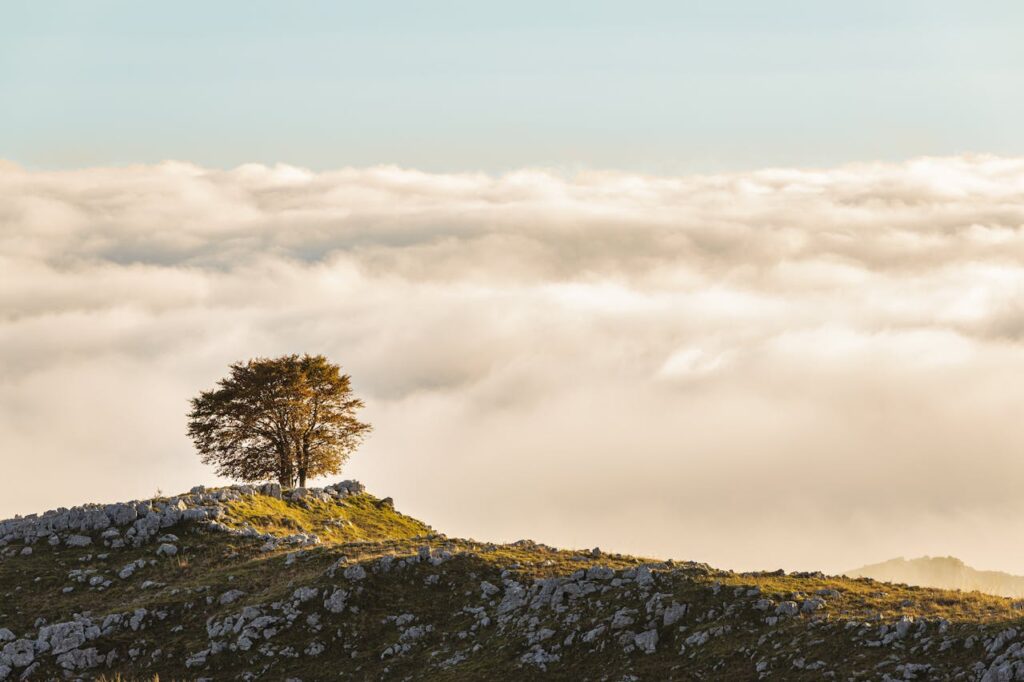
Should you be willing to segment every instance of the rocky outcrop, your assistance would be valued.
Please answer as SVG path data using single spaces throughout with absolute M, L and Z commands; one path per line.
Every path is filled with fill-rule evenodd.
M 162 500 L 137 501 L 104 505 L 86 505 L 0 521 L 0 547 L 17 542 L 30 546 L 42 540 L 53 544 L 62 543 L 70 547 L 86 547 L 96 544 L 115 549 L 127 546 L 137 547 L 155 539 L 165 530 L 181 523 L 204 523 L 217 530 L 230 531 L 225 527 L 216 524 L 225 503 L 258 494 L 282 498 L 281 487 L 274 482 L 259 486 L 242 485 L 213 490 L 198 486 L 187 494 Z M 316 499 L 326 501 L 342 499 L 346 496 L 363 492 L 363 486 L 356 481 L 344 481 L 324 488 L 298 489 L 287 493 L 289 499 Z M 266 539 L 275 543 L 294 544 L 316 544 L 309 536 L 301 536 L 298 540 L 267 535 Z M 162 548 L 161 555 L 173 555 L 174 549 Z

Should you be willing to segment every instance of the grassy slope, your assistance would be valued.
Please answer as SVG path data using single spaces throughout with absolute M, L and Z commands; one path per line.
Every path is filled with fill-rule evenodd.
M 385 574 L 370 572 L 350 602 L 359 612 L 327 617 L 319 634 L 297 626 L 281 632 L 273 644 L 292 644 L 299 653 L 314 638 L 329 647 L 321 657 L 276 658 L 266 678 L 416 679 L 424 674 L 424 664 L 448 657 L 456 650 L 469 651 L 467 661 L 446 671 L 431 671 L 430 679 L 479 679 L 498 675 L 531 678 L 621 679 L 628 673 L 644 679 L 755 679 L 752 660 L 766 657 L 820 659 L 849 676 L 854 671 L 869 671 L 896 652 L 902 661 L 929 662 L 936 652 L 913 652 L 910 643 L 872 649 L 850 642 L 847 621 L 891 621 L 903 615 L 952 621 L 951 633 L 962 639 L 975 633 L 991 635 L 1010 624 L 1021 627 L 1022 617 L 1009 600 L 985 595 L 885 584 L 862 579 L 722 572 L 697 564 L 674 564 L 656 571 L 657 591 L 691 607 L 682 631 L 666 628 L 655 654 L 626 653 L 613 641 L 561 649 L 562 659 L 546 674 L 517 662 L 527 647 L 521 637 L 493 626 L 479 629 L 462 650 L 456 632 L 470 630 L 475 617 L 461 610 L 462 605 L 481 604 L 480 581 L 501 585 L 503 573 L 527 585 L 535 578 L 562 576 L 593 565 L 623 569 L 650 562 L 640 558 L 556 550 L 536 545 L 493 545 L 447 538 L 363 493 L 340 502 L 311 502 L 307 506 L 260 496 L 229 504 L 224 523 L 282 535 L 312 531 L 326 541 L 287 563 L 288 548 L 264 554 L 261 541 L 180 526 L 168 530 L 180 536 L 181 554 L 140 570 L 130 581 L 113 577 L 113 586 L 101 592 L 67 578 L 71 569 L 93 569 L 108 576 L 135 558 L 153 559 L 153 546 L 122 550 L 54 548 L 39 542 L 31 556 L 13 556 L 0 561 L 0 625 L 20 634 L 31 632 L 39 616 L 56 623 L 86 610 L 94 615 L 144 608 L 168 613 L 167 617 L 141 631 L 118 634 L 112 640 L 125 650 L 142 642 L 145 656 L 117 667 L 121 674 L 142 679 L 158 671 L 163 679 L 191 679 L 200 674 L 182 665 L 187 656 L 206 647 L 206 620 L 236 613 L 243 607 L 288 599 L 297 587 L 308 585 L 330 590 L 343 581 L 325 574 L 335 561 L 369 562 L 386 555 L 411 556 L 422 545 L 450 550 L 455 558 L 436 567 L 425 563 Z M 753 586 L 778 601 L 824 589 L 840 591 L 823 613 L 785 620 L 775 627 L 764 626 L 764 615 L 735 595 Z M 435 625 L 410 655 L 381 659 L 381 652 L 398 641 L 399 629 L 385 617 L 412 612 L 419 623 Z M 612 592 L 608 597 L 584 600 L 582 622 L 609 618 L 620 607 L 645 608 L 641 595 Z M 227 652 L 213 657 L 201 674 L 219 679 L 254 666 Z M 678 654 L 685 636 L 711 625 L 729 625 L 730 633 Z M 946 663 L 966 665 L 981 653 L 959 646 L 943 654 Z M 232 605 L 206 604 L 205 595 L 215 597 L 230 589 L 242 589 L 247 595 Z M 533 630 L 548 624 L 563 638 L 567 633 L 553 614 L 541 610 Z M 788 669 L 784 679 L 821 679 L 821 673 Z M 318 598 L 302 606 L 303 613 L 325 615 Z M 144 580 L 162 583 L 164 587 L 141 589 Z M 69 584 L 76 588 L 69 595 L 60 591 Z

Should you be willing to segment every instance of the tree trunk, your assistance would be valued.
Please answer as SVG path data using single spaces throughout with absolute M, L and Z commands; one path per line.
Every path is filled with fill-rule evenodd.
M 299 455 L 298 469 L 299 483 L 300 487 L 305 488 L 309 459 L 309 451 L 308 444 L 304 441 L 301 445 L 298 455 Z
M 294 470 L 285 446 L 278 444 L 277 448 L 279 461 L 278 466 L 278 478 L 279 482 L 283 488 L 290 488 L 294 487 Z

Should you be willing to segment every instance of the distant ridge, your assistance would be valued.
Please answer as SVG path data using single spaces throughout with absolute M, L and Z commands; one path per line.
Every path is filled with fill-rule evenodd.
M 964 591 L 975 591 L 1012 598 L 1024 597 L 1024 577 L 1003 572 L 978 570 L 965 564 L 962 560 L 954 557 L 924 557 L 909 560 L 900 557 L 883 562 L 864 566 L 844 573 L 850 577 L 868 577 L 880 581 L 946 589 L 958 589 Z

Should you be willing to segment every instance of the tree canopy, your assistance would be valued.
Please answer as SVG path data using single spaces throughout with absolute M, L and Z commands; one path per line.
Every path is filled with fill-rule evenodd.
M 219 381 L 216 389 L 202 392 L 191 401 L 188 432 L 205 463 L 215 465 L 219 475 L 245 481 L 278 480 L 283 487 L 304 486 L 307 478 L 338 473 L 344 463 L 371 430 L 371 426 L 356 419 L 356 413 L 364 403 L 352 394 L 350 377 L 320 354 L 255 359 L 230 365 L 230 374 Z

